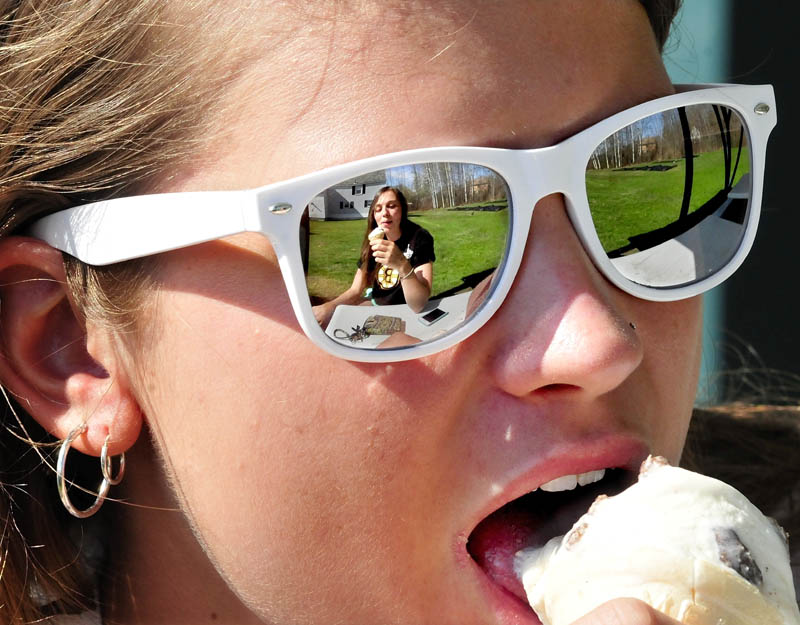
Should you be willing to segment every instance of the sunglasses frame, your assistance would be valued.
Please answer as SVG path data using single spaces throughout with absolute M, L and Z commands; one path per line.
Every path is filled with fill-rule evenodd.
M 519 269 L 536 203 L 548 195 L 562 193 L 570 221 L 592 262 L 609 281 L 631 295 L 650 301 L 673 301 L 695 296 L 723 282 L 741 265 L 753 242 L 759 218 L 767 142 L 777 120 L 774 93 L 770 85 L 676 85 L 677 93 L 623 110 L 550 147 L 530 149 L 506 149 L 479 147 L 436 147 L 410 150 L 362 159 L 250 190 L 181 192 L 115 198 L 62 210 L 34 222 L 28 234 L 91 265 L 105 265 L 173 250 L 244 232 L 258 232 L 267 237 L 274 249 L 297 320 L 310 340 L 329 353 L 344 359 L 363 362 L 393 362 L 428 356 L 463 341 L 486 323 L 503 303 Z M 438 339 L 410 346 L 372 350 L 341 344 L 329 337 L 315 320 L 307 289 L 298 234 L 305 207 L 323 189 L 366 172 L 423 162 L 462 162 L 485 166 L 500 174 L 509 188 L 509 235 L 502 265 L 498 268 L 489 293 L 469 319 Z M 687 285 L 668 288 L 647 287 L 625 278 L 608 259 L 595 230 L 588 203 L 585 180 L 586 165 L 593 151 L 609 136 L 636 121 L 666 110 L 698 104 L 718 104 L 734 109 L 745 123 L 749 137 L 752 190 L 746 227 L 739 249 L 728 263 L 712 275 Z

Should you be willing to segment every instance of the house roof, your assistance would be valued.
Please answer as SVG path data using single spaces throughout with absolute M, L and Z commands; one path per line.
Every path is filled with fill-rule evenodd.
M 335 187 L 341 187 L 365 184 L 370 186 L 377 185 L 386 186 L 386 173 L 382 170 L 377 171 L 346 180 L 336 184 Z

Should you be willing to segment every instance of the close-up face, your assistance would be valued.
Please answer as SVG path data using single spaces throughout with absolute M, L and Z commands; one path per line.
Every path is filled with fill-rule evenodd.
M 693 401 L 700 356 L 700 299 L 660 304 L 637 299 L 612 286 L 592 264 L 577 237 L 557 193 L 537 203 L 522 264 L 504 304 L 486 325 L 459 345 L 427 358 L 389 364 L 356 363 L 332 357 L 310 343 L 297 324 L 271 245 L 259 234 L 242 235 L 162 254 L 157 265 L 159 284 L 145 338 L 131 365 L 135 392 L 193 530 L 229 586 L 265 623 L 436 624 L 536 623 L 513 576 L 513 553 L 520 547 L 539 545 L 562 530 L 570 506 L 585 506 L 591 490 L 519 498 L 554 478 L 610 468 L 607 479 L 623 482 L 649 452 L 679 460 Z M 527 148 L 551 145 L 622 109 L 672 92 L 645 13 L 636 0 L 580 0 L 487 2 L 345 4 L 341 12 L 296 7 L 253 11 L 251 36 L 256 53 L 230 85 L 218 124 L 223 131 L 199 165 L 163 182 L 159 191 L 251 188 L 360 158 L 412 148 L 451 145 Z M 375 208 L 375 220 L 399 221 L 399 208 L 385 192 Z M 391 75 L 395 96 L 389 103 L 374 97 L 374 84 Z M 136 501 L 137 476 L 130 476 L 130 499 Z M 128 455 L 134 463 L 141 439 Z M 279 35 L 282 45 L 263 45 Z
M 392 234 L 400 235 L 400 224 L 402 220 L 402 206 L 397 197 L 395 192 L 390 190 L 381 193 L 374 205 L 374 209 L 373 214 L 376 225 L 381 227 L 386 232 L 390 233 L 390 239 Z

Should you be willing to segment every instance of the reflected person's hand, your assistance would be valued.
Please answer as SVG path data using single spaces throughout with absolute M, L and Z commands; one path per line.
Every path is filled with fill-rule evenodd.
M 386 239 L 375 239 L 370 242 L 373 257 L 377 263 L 402 273 L 404 269 L 408 268 L 408 261 L 398 246 L 393 242 Z
M 640 600 L 631 598 L 621 598 L 609 601 L 601 605 L 576 621 L 571 625 L 682 625 L 679 621 L 671 618 Z
M 416 344 L 421 342 L 421 339 L 415 337 L 407 334 L 404 332 L 395 332 L 377 346 L 382 349 L 404 346 Z
M 326 303 L 314 306 L 312 308 L 313 313 L 317 321 L 323 329 L 326 329 L 333 315 L 335 308 L 336 307 L 327 302 Z

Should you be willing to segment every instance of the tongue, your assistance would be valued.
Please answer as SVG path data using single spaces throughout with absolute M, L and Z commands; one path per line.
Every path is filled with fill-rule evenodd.
M 471 534 L 467 547 L 470 554 L 491 579 L 527 603 L 526 596 L 523 587 L 514 570 L 515 554 L 522 549 L 544 542 L 539 530 L 543 520 L 534 506 L 525 505 L 525 501 L 534 497 L 530 495 L 510 503 L 483 520 Z
M 482 521 L 471 534 L 467 546 L 469 553 L 493 581 L 527 603 L 527 599 L 522 584 L 514 570 L 515 554 L 525 548 L 543 546 L 550 538 L 566 533 L 574 523 L 589 507 L 601 489 L 598 485 L 580 487 L 573 491 L 550 493 L 539 491 L 521 497 L 500 508 Z

